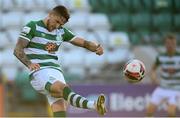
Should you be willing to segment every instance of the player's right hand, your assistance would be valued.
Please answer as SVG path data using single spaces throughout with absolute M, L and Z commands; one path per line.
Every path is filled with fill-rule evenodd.
M 36 71 L 40 69 L 40 65 L 36 63 L 30 63 L 32 64 L 28 65 L 29 70 L 32 71 Z

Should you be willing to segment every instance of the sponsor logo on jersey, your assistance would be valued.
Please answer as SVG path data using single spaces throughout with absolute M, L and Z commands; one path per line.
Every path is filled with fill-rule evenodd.
M 57 52 L 58 49 L 58 45 L 57 44 L 52 42 L 48 42 L 45 47 L 45 50 L 49 52 L 50 53 L 54 54 L 56 50 Z

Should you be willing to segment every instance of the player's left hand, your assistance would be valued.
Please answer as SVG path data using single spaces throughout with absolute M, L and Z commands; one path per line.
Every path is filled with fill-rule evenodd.
M 103 53 L 103 48 L 99 43 L 95 51 L 95 53 L 98 55 L 102 55 Z

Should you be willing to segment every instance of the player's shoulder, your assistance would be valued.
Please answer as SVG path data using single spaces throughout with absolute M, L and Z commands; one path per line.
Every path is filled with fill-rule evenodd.
M 31 33 L 29 32 L 34 32 L 36 28 L 36 24 L 40 21 L 29 21 L 22 29 L 22 33 L 27 34 Z
M 176 56 L 180 56 L 180 51 L 176 51 Z
M 64 26 L 62 26 L 58 29 L 64 32 L 66 35 L 66 33 L 70 33 L 73 34 L 73 32 L 71 30 Z
M 61 30 L 65 30 L 63 31 L 68 30 L 68 28 L 64 26 L 62 26 L 57 29 Z
M 160 52 L 158 55 L 158 57 L 163 56 L 168 56 L 168 53 L 166 52 Z M 176 51 L 175 56 L 180 56 L 180 52 L 178 51 Z
M 36 21 L 32 20 L 28 22 L 25 24 L 28 26 L 34 26 L 40 22 L 40 20 Z
M 162 52 L 159 52 L 158 57 L 162 56 L 166 56 L 167 54 L 168 53 L 164 51 L 160 51 Z

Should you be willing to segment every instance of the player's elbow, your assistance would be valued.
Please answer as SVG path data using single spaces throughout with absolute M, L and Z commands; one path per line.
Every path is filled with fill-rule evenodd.
M 17 54 L 16 47 L 13 52 L 13 55 L 16 56 L 17 56 Z
M 84 39 L 80 37 L 76 37 L 75 39 L 71 41 L 71 44 L 76 45 L 74 46 L 84 47 Z
M 13 52 L 13 55 L 17 57 L 18 55 L 18 48 L 16 46 Z

